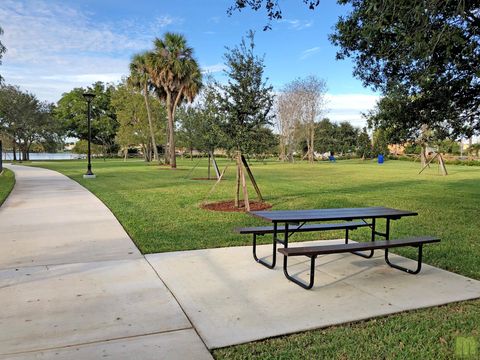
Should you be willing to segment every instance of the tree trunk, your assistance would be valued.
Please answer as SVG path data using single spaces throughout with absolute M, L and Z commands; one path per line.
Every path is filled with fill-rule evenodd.
M 280 150 L 280 156 L 279 156 L 281 161 L 285 162 L 287 160 L 286 151 L 286 142 L 283 136 L 280 139 L 280 144 L 279 142 Z
M 151 111 L 149 103 L 148 94 L 147 84 L 145 82 L 144 89 L 144 95 L 147 114 L 149 125 L 152 144 L 154 155 L 154 161 L 160 162 L 159 161 L 158 150 L 157 148 L 154 131 L 152 118 Z
M 172 102 L 171 94 L 167 92 L 167 99 L 166 103 L 169 129 L 169 135 L 168 139 L 169 143 L 169 150 L 170 166 L 172 169 L 176 168 L 176 156 L 175 152 L 174 129 L 174 118 L 173 120 L 174 112 L 174 105 Z
M 240 192 L 240 178 L 241 176 L 240 171 L 241 163 L 240 158 L 241 154 L 240 151 L 238 151 L 237 156 L 236 163 L 237 161 L 237 172 L 236 183 L 235 202 L 235 207 L 239 208 L 240 206 L 239 198 Z
M 13 161 L 17 161 L 17 154 L 16 141 L 14 136 L 12 144 L 13 152 Z
M 420 153 L 421 167 L 423 169 L 425 167 L 427 162 L 426 157 L 426 147 L 425 143 L 422 143 L 421 146 L 421 155 Z
M 208 179 L 210 179 L 211 173 L 211 156 L 209 151 L 208 156 Z
M 242 185 L 243 191 L 244 202 L 244 206 L 246 211 L 250 211 L 250 206 L 249 202 L 248 193 L 245 176 L 245 174 L 242 168 L 241 163 L 240 166 L 240 172 Z
M 312 163 L 314 162 L 314 138 L 315 134 L 314 123 L 312 123 L 311 125 L 310 123 L 309 139 L 310 143 L 309 148 L 309 162 Z

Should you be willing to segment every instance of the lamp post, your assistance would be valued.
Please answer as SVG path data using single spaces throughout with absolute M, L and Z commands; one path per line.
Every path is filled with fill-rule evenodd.
M 88 131 L 88 155 L 87 153 L 88 159 L 87 171 L 86 174 L 82 177 L 87 178 L 94 178 L 96 177 L 91 170 L 91 103 L 96 94 L 91 93 L 84 93 L 83 96 L 87 102 L 88 109 L 87 113 Z

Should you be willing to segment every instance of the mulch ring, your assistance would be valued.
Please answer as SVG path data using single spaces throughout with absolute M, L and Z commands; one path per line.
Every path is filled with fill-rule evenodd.
M 212 203 L 202 204 L 200 207 L 204 209 L 213 211 L 236 212 L 246 212 L 245 208 L 244 201 L 240 201 L 240 207 L 235 207 L 235 203 L 233 199 L 228 201 L 223 201 Z M 256 211 L 269 209 L 273 206 L 271 204 L 264 202 L 254 201 L 250 201 L 250 211 Z

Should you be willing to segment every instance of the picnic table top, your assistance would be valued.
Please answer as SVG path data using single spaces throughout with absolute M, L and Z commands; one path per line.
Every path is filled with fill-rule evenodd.
M 264 211 L 254 211 L 248 212 L 252 215 L 271 222 L 299 222 L 318 221 L 341 220 L 348 220 L 370 218 L 399 218 L 405 216 L 414 216 L 419 214 L 411 211 L 382 207 L 366 207 L 364 208 L 341 208 L 321 209 L 299 210 L 286 210 Z

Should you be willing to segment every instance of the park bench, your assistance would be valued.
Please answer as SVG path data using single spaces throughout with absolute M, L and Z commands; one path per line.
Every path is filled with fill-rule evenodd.
M 385 260 L 388 265 L 394 268 L 401 270 L 410 274 L 419 274 L 422 264 L 422 250 L 424 244 L 439 242 L 439 238 L 427 236 L 422 237 L 414 237 L 402 239 L 365 242 L 328 245 L 307 246 L 305 247 L 281 248 L 277 251 L 284 255 L 283 270 L 286 277 L 291 281 L 306 289 L 311 289 L 314 283 L 315 265 L 316 256 L 323 255 L 341 253 L 352 253 L 360 251 L 365 251 L 379 249 L 385 249 Z M 415 247 L 418 249 L 417 264 L 417 268 L 413 270 L 391 263 L 388 256 L 388 249 L 407 246 Z M 288 273 L 288 263 L 287 259 L 291 256 L 305 256 L 310 258 L 310 276 L 309 283 L 307 284 L 295 278 Z

